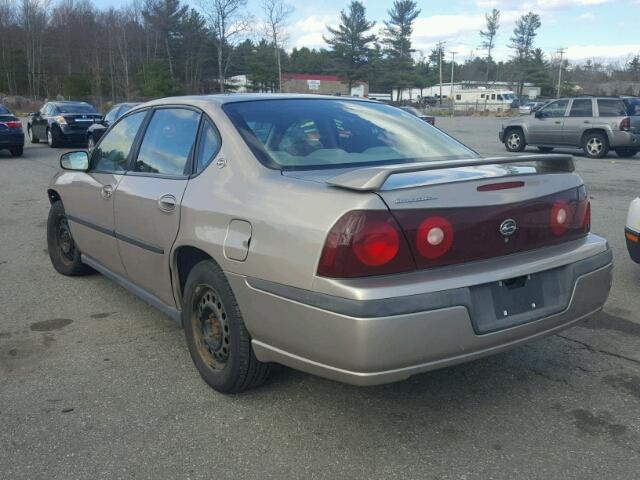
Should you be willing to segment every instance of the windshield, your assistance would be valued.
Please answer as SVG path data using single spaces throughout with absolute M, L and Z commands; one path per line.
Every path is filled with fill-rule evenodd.
M 223 108 L 258 159 L 268 167 L 280 169 L 311 169 L 442 160 L 457 158 L 463 159 L 476 158 L 477 154 L 447 135 L 416 117 L 397 108 L 373 102 L 331 99 L 288 99 L 239 102 L 226 104 Z
M 56 105 L 57 110 L 61 113 L 97 113 L 94 107 L 88 104 L 79 103 L 77 104 L 60 104 Z

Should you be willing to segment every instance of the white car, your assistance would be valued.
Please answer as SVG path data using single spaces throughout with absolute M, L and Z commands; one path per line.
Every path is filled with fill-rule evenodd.
M 519 107 L 519 114 L 524 115 L 528 115 L 540 108 L 544 103 L 545 102 L 527 102 Z
M 625 229 L 625 233 L 627 248 L 631 258 L 637 263 L 640 263 L 640 197 L 636 197 L 631 203 L 628 211 Z

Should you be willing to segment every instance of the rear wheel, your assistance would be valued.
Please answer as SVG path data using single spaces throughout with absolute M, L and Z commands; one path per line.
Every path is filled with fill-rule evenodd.
M 185 286 L 183 302 L 183 319 L 186 341 L 193 361 L 201 376 L 209 386 L 222 393 L 236 393 L 262 384 L 266 379 L 270 371 L 270 365 L 257 360 L 252 349 L 250 336 L 245 326 L 237 302 L 222 270 L 212 260 L 205 260 L 197 264 L 190 272 Z
M 91 268 L 81 262 L 81 252 L 77 247 L 73 239 L 63 205 L 61 201 L 56 201 L 51 206 L 47 223 L 47 243 L 49 256 L 52 264 L 56 270 L 63 275 L 72 276 L 83 275 L 91 272 Z
M 522 130 L 518 129 L 511 129 L 506 132 L 505 137 L 505 146 L 508 151 L 513 152 L 521 152 L 525 149 L 526 145 L 524 137 Z
M 19 147 L 15 147 L 10 149 L 10 154 L 11 152 L 12 157 L 21 157 L 23 154 L 23 147 L 21 146 Z
M 31 126 L 28 126 L 27 129 L 29 139 L 32 144 L 36 144 L 39 143 L 39 138 L 36 136 L 34 134 Z
M 586 155 L 591 158 L 602 158 L 606 156 L 609 150 L 608 140 L 604 134 L 595 132 L 596 133 L 590 133 L 585 135 L 583 139 L 583 150 Z
M 638 153 L 639 149 L 634 147 L 620 147 L 614 149 L 618 157 L 625 158 L 629 158 L 634 156 Z
M 538 150 L 543 153 L 549 153 L 553 151 L 554 149 L 554 147 L 538 147 Z

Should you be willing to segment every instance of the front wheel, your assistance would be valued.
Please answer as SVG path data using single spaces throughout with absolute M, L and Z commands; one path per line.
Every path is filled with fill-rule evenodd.
M 523 133 L 520 129 L 513 129 L 506 132 L 505 142 L 505 146 L 508 151 L 513 152 L 521 152 L 525 149 L 526 145 Z
M 586 156 L 590 158 L 602 158 L 606 156 L 609 150 L 608 140 L 604 134 L 600 133 L 592 133 L 586 135 L 583 139 L 583 150 Z
M 222 393 L 236 393 L 262 384 L 267 379 L 271 365 L 257 361 L 251 345 L 251 338 L 246 328 L 239 308 L 234 295 L 221 269 L 212 260 L 205 260 L 197 264 L 190 272 L 186 282 L 183 299 L 183 319 L 186 341 L 193 361 L 201 376 L 209 386 Z
M 83 275 L 91 272 L 91 268 L 81 262 L 81 253 L 74 242 L 62 202 L 58 200 L 51 205 L 47 223 L 47 243 L 50 260 L 56 271 L 67 276 L 74 276 Z
M 48 145 L 52 148 L 56 148 L 60 146 L 61 144 L 61 140 L 60 140 L 58 131 L 53 127 L 47 129 L 47 141 Z
M 632 147 L 619 147 L 614 149 L 618 157 L 625 158 L 630 158 L 634 156 L 640 151 L 638 148 Z

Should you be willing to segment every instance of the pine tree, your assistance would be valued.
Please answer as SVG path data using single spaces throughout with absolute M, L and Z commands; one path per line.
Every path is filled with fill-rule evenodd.
M 365 75 L 369 54 L 371 49 L 370 44 L 376 40 L 376 35 L 367 33 L 376 25 L 374 21 L 367 21 L 365 6 L 359 1 L 353 0 L 347 11 L 343 10 L 340 15 L 340 24 L 336 29 L 326 26 L 331 36 L 323 40 L 330 46 L 337 61 L 337 70 L 348 80 L 348 90 L 350 93 L 354 80 L 361 79 Z
M 518 95 L 522 95 L 527 65 L 531 61 L 532 57 L 533 46 L 534 40 L 537 34 L 537 30 L 541 27 L 540 15 L 530 12 L 520 17 L 516 22 L 516 25 L 513 31 L 513 35 L 510 39 L 511 43 L 509 47 L 515 51 L 514 63 L 518 71 L 517 73 L 519 85 L 518 88 Z

